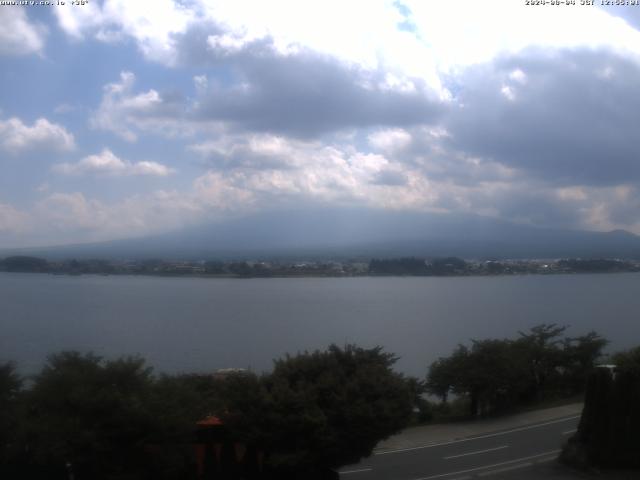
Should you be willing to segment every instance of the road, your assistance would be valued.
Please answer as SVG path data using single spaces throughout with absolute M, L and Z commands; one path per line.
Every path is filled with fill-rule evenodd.
M 344 480 L 464 480 L 496 476 L 502 478 L 524 478 L 527 469 L 535 469 L 556 459 L 562 445 L 571 434 L 575 432 L 579 419 L 579 414 L 502 431 L 487 433 L 463 439 L 407 448 L 378 452 L 358 464 L 342 468 L 339 476 Z

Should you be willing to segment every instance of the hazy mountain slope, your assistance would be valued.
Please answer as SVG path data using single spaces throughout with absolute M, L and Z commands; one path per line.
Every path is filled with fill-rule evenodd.
M 366 257 L 377 256 L 438 256 L 453 255 L 468 258 L 545 258 L 570 257 L 613 257 L 640 258 L 640 237 L 624 231 L 598 232 L 534 228 L 477 216 L 459 216 L 353 209 L 345 210 L 288 211 L 257 214 L 218 223 L 189 228 L 166 234 L 134 239 L 51 248 L 29 249 L 29 253 L 52 257 L 148 258 L 153 257 L 181 259 L 234 258 Z

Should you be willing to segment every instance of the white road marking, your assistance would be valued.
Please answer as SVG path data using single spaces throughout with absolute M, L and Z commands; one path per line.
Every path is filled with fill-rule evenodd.
M 515 428 L 510 430 L 489 434 L 439 443 L 430 444 L 414 447 L 378 452 L 374 453 L 374 455 L 383 455 L 399 453 L 416 450 L 436 447 L 477 440 L 481 439 L 494 437 L 507 434 L 541 427 L 553 424 L 560 423 L 580 418 L 581 415 L 578 415 L 529 426 Z
M 548 458 L 538 460 L 535 462 L 539 464 L 548 462 L 552 461 L 555 461 L 557 458 L 557 456 L 556 456 Z
M 480 477 L 488 476 L 506 472 L 514 470 L 528 467 L 533 465 L 534 464 L 530 462 L 526 462 L 528 463 L 519 464 L 507 467 L 502 467 L 504 468 L 489 471 L 480 473 L 477 475 Z
M 484 453 L 503 449 L 508 448 L 508 445 L 504 445 L 502 446 L 496 447 L 483 450 L 475 451 L 461 454 L 444 457 L 445 460 L 457 458 Z
M 576 432 L 577 430 L 578 429 L 574 429 L 570 430 L 562 432 L 562 435 L 568 435 Z
M 363 472 L 372 471 L 372 468 L 362 468 L 364 469 L 351 470 L 345 471 L 341 471 L 338 473 L 343 474 L 348 474 L 359 473 Z
M 559 450 L 554 450 L 539 454 L 520 458 L 512 460 L 489 465 L 482 466 L 464 470 L 453 472 L 446 473 L 424 477 L 418 478 L 414 480 L 428 480 L 467 473 L 481 470 L 485 470 L 506 465 L 508 465 L 525 461 L 530 460 L 534 458 L 542 457 L 551 455 L 555 455 L 561 451 Z

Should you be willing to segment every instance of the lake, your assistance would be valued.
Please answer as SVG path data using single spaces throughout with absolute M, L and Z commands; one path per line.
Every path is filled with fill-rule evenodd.
M 0 273 L 0 361 L 15 360 L 23 373 L 37 372 L 48 354 L 66 349 L 90 351 L 109 357 L 142 354 L 158 372 L 204 371 L 230 367 L 250 368 L 258 372 L 271 369 L 273 358 L 307 349 L 325 348 L 331 343 L 354 343 L 366 347 L 379 345 L 401 357 L 395 369 L 413 375 L 424 376 L 430 362 L 470 339 L 517 337 L 517 332 L 543 322 L 570 325 L 568 335 L 578 336 L 594 329 L 611 341 L 611 351 L 640 344 L 640 273 L 618 274 L 479 277 L 398 277 L 227 279 L 114 276 L 55 276 L 43 274 Z

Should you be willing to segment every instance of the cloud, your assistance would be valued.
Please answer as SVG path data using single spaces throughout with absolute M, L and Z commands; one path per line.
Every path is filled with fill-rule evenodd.
M 135 74 L 122 71 L 119 82 L 107 84 L 99 107 L 91 117 L 91 127 L 112 132 L 128 141 L 136 141 L 140 131 L 168 136 L 186 136 L 205 131 L 264 132 L 309 139 L 347 129 L 386 125 L 404 126 L 434 122 L 442 113 L 444 106 L 426 86 L 416 86 L 411 92 L 384 87 L 384 76 L 351 69 L 329 58 L 320 58 L 309 52 L 281 58 L 266 47 L 265 53 L 246 51 L 230 62 L 236 64 L 238 77 L 232 84 L 224 86 L 218 81 L 201 76 L 196 77 L 196 99 L 190 102 L 183 94 L 162 94 L 153 89 L 143 92 L 134 92 Z
M 640 79 L 640 64 L 609 50 L 531 51 L 468 69 L 457 80 L 460 86 L 451 112 L 444 123 L 451 137 L 444 143 L 447 148 L 513 168 L 553 184 L 614 185 L 621 182 L 640 181 L 640 164 L 637 160 L 640 149 L 640 138 L 636 131 L 636 120 L 640 105 L 640 93 L 636 87 Z
M 388 154 L 392 154 L 397 151 L 406 148 L 412 141 L 412 137 L 410 133 L 405 130 L 398 128 L 393 129 L 380 129 L 368 135 L 368 143 L 374 148 Z
M 256 169 L 284 169 L 297 168 L 303 159 L 296 157 L 290 140 L 272 135 L 259 134 L 244 136 L 223 135 L 218 140 L 210 140 L 200 143 L 189 145 L 188 149 L 196 153 L 203 158 L 208 167 L 219 169 L 235 169 L 239 168 Z M 304 145 L 302 141 L 297 145 Z
M 403 186 L 407 184 L 408 180 L 406 175 L 402 171 L 389 169 L 387 170 L 381 170 L 373 176 L 371 183 L 375 185 L 398 186 Z
M 196 12 L 188 8 L 181 3 L 170 0 L 155 0 L 152 8 L 143 2 L 132 2 L 125 0 L 107 0 L 100 4 L 93 2 L 80 8 L 71 7 L 53 9 L 60 28 L 68 35 L 78 40 L 90 36 L 101 42 L 110 43 L 122 42 L 129 37 L 135 39 L 139 49 L 148 59 L 170 65 L 175 61 L 175 51 L 172 38 L 176 33 L 184 31 L 194 17 Z
M 408 1 L 398 5 L 388 1 L 372 2 L 329 2 L 316 5 L 283 0 L 275 2 L 191 2 L 187 4 L 163 3 L 157 12 L 150 13 L 144 28 L 144 10 L 126 6 L 131 2 L 105 2 L 93 21 L 70 23 L 65 28 L 71 35 L 92 34 L 107 26 L 136 41 L 146 57 L 174 66 L 199 66 L 216 72 L 208 76 L 198 75 L 195 101 L 155 91 L 133 92 L 134 74 L 124 72 L 120 82 L 107 85 L 102 103 L 91 122 L 97 128 L 109 130 L 130 141 L 135 141 L 138 130 L 176 136 L 212 127 L 240 132 L 264 132 L 309 139 L 345 130 L 383 126 L 393 128 L 428 124 L 435 125 L 450 106 L 449 99 L 458 93 L 458 74 L 467 67 L 524 51 L 533 45 L 539 48 L 609 48 L 627 56 L 640 54 L 640 33 L 600 9 L 565 9 L 552 15 L 504 1 L 490 8 L 465 1 L 465 8 L 474 13 L 461 16 L 459 6 L 438 5 L 427 8 L 420 2 Z M 508 83 L 500 86 L 502 98 L 515 102 L 518 88 L 527 80 L 524 71 L 514 69 Z M 512 20 L 506 25 L 495 12 L 507 12 Z M 368 22 L 354 22 L 366 9 Z M 408 21 L 413 26 L 409 31 L 398 27 Z M 72 9 L 66 9 L 64 15 L 74 15 Z M 548 34 L 539 36 L 541 25 Z
M 5 234 L 16 234 L 24 232 L 28 226 L 28 215 L 12 206 L 12 205 L 0 203 L 0 233 Z
M 195 119 L 224 122 L 236 130 L 268 132 L 303 138 L 309 138 L 349 128 L 362 128 L 384 125 L 403 126 L 435 122 L 442 112 L 443 105 L 436 92 L 419 79 L 412 79 L 411 89 L 388 86 L 386 75 L 379 71 L 369 71 L 346 65 L 332 58 L 306 51 L 284 56 L 274 52 L 272 44 L 260 42 L 225 57 L 223 62 L 233 68 L 237 77 L 232 85 L 210 82 L 207 91 L 199 97 L 194 113 Z
M 109 131 L 130 142 L 134 142 L 138 139 L 136 131 L 149 131 L 162 132 L 168 135 L 175 135 L 183 133 L 185 129 L 182 122 L 184 115 L 185 104 L 180 96 L 162 95 L 153 89 L 140 93 L 134 93 L 135 74 L 125 71 L 120 73 L 120 81 L 108 84 L 103 89 L 103 96 L 99 107 L 91 116 L 90 123 L 93 128 Z
M 0 55 L 12 56 L 16 56 L 41 53 L 44 47 L 45 37 L 47 32 L 45 27 L 40 24 L 35 24 L 30 22 L 26 13 L 27 9 L 21 6 L 2 6 L 0 9 Z
M 379 154 L 359 151 L 349 144 L 340 143 L 328 144 L 318 141 L 305 141 L 266 134 L 240 134 L 228 137 L 222 142 L 212 142 L 191 145 L 191 149 L 202 155 L 212 169 L 197 181 L 198 191 L 205 196 L 208 191 L 216 192 L 224 185 L 246 193 L 248 199 L 261 208 L 313 202 L 398 208 L 427 208 L 433 199 L 426 180 L 420 173 L 393 162 Z M 202 179 L 216 179 L 212 187 L 207 187 L 209 180 Z
M 463 0 L 459 2 L 425 2 L 421 0 L 403 0 L 402 2 L 411 12 L 410 18 L 415 26 L 416 35 L 431 45 L 440 72 L 454 74 L 461 69 L 475 65 L 492 62 L 497 58 L 516 54 L 530 48 L 539 48 L 547 50 L 583 48 L 609 48 L 637 55 L 640 51 L 638 45 L 639 33 L 604 10 L 580 6 L 576 8 L 559 8 L 552 12 L 545 8 L 526 6 L 524 2 L 514 2 L 510 0 L 494 0 L 489 5 L 470 0 Z
M 473 0 L 463 0 L 453 3 L 441 2 L 434 4 L 420 0 L 368 0 L 305 2 L 293 0 L 214 2 L 206 0 L 192 0 L 188 2 L 156 1 L 152 10 L 142 3 L 123 0 L 106 0 L 100 4 L 94 2 L 81 8 L 58 8 L 54 10 L 61 29 L 74 38 L 92 37 L 100 41 L 111 42 L 132 39 L 147 59 L 175 66 L 186 58 L 201 59 L 208 45 L 230 52 L 241 50 L 250 44 L 270 38 L 277 54 L 285 55 L 304 50 L 309 50 L 370 71 L 383 70 L 402 83 L 408 78 L 420 78 L 435 90 L 440 91 L 440 73 L 453 73 L 457 68 L 490 61 L 500 55 L 512 54 L 531 46 L 547 48 L 603 47 L 616 48 L 638 53 L 638 32 L 615 16 L 635 17 L 634 8 L 560 8 L 551 13 L 545 8 L 536 9 L 511 0 L 498 0 L 482 5 Z M 180 43 L 183 37 L 192 35 L 196 31 L 202 32 L 198 44 Z
M 152 176 L 167 176 L 172 173 L 171 169 L 159 163 L 150 161 L 131 162 L 123 160 L 113 154 L 110 150 L 105 148 L 98 154 L 88 156 L 75 163 L 62 163 L 54 165 L 54 170 L 59 173 L 70 175 L 78 175 L 87 174 L 117 176 L 133 176 L 137 175 Z
M 634 129 L 640 104 L 640 35 L 632 13 L 596 8 L 534 9 L 510 0 L 481 4 L 472 1 L 442 2 L 368 0 L 312 2 L 281 0 L 250 2 L 160 1 L 152 8 L 123 0 L 108 0 L 80 8 L 54 8 L 59 27 L 74 41 L 108 43 L 117 50 L 135 44 L 147 65 L 126 67 L 141 74 L 151 61 L 170 68 L 151 66 L 182 91 L 167 91 L 155 85 L 140 87 L 133 72 L 125 71 L 105 86 L 89 117 L 92 142 L 104 131 L 136 144 L 135 151 L 145 151 L 152 135 L 169 137 L 172 150 L 183 147 L 186 158 L 198 158 L 199 170 L 188 186 L 180 175 L 181 189 L 135 194 L 136 181 L 110 183 L 109 201 L 102 191 L 59 192 L 61 177 L 40 179 L 33 186 L 47 182 L 49 188 L 38 193 L 41 201 L 31 210 L 3 205 L 0 216 L 9 225 L 26 212 L 62 238 L 101 239 L 165 230 L 189 222 L 242 212 L 312 204 L 480 214 L 540 226 L 605 229 L 625 227 L 640 232 L 636 211 L 640 205 L 640 140 Z M 15 153 L 32 148 L 46 151 L 73 149 L 73 137 L 62 127 L 41 118 L 30 127 L 15 118 L 0 122 L 0 149 Z M 133 162 L 107 150 L 53 166 L 62 175 L 167 177 L 172 171 L 160 162 Z M 60 104 L 57 113 L 87 106 Z M 27 43 L 25 53 L 43 51 Z M 25 14 L 14 18 L 29 24 Z
M 58 124 L 49 122 L 46 118 L 38 118 L 32 126 L 28 126 L 15 116 L 6 120 L 0 120 L 0 148 L 11 153 L 18 153 L 26 151 L 47 151 L 51 150 L 60 151 L 70 151 L 75 149 L 75 143 L 73 135 L 67 131 L 64 127 Z
M 606 5 L 598 4 L 601 2 L 596 2 L 596 5 L 605 13 L 612 16 L 621 18 L 631 26 L 637 30 L 640 30 L 640 11 L 638 8 L 639 5 Z
M 79 192 L 55 192 L 38 201 L 30 213 L 34 221 L 34 229 L 40 234 L 39 243 L 43 245 L 68 241 L 69 235 L 77 242 L 98 241 L 137 236 L 166 231 L 193 223 L 198 218 L 202 218 L 201 206 L 194 202 L 191 197 L 172 190 L 157 190 L 149 194 L 128 196 L 112 202 L 106 202 Z

